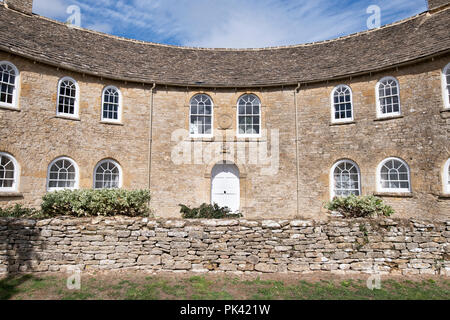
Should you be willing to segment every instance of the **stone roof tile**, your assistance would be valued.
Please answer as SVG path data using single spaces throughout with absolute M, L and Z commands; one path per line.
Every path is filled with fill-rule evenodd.
M 450 36 L 448 25 L 450 18 L 450 8 L 431 14 L 427 12 L 388 26 L 328 41 L 294 46 L 258 49 L 207 49 L 170 46 L 125 39 L 79 28 L 69 28 L 64 24 L 36 15 L 28 16 L 0 5 L 0 50 L 17 54 L 44 63 L 57 66 L 71 70 L 118 80 L 186 86 L 200 85 L 214 87 L 244 87 L 290 85 L 299 82 L 309 82 L 320 81 L 374 71 L 432 56 L 450 51 Z

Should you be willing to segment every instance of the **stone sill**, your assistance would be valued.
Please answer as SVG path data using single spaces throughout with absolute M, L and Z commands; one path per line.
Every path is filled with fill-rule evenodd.
M 387 121 L 397 119 L 401 119 L 405 117 L 402 115 L 397 115 L 395 116 L 381 117 L 373 120 L 373 121 L 378 122 Z
M 379 197 L 383 197 L 400 198 L 413 198 L 413 193 L 407 192 L 403 193 L 391 192 L 376 192 L 372 195 Z
M 439 193 L 438 198 L 443 200 L 450 199 L 450 194 L 440 194 Z
M 104 121 L 100 121 L 101 124 L 103 124 L 117 126 L 123 126 L 125 125 L 121 122 Z
M 445 119 L 449 119 L 450 117 L 450 109 L 444 109 L 440 111 L 441 118 Z
M 19 198 L 23 197 L 23 194 L 20 192 L 0 192 L 0 198 Z
M 234 142 L 264 142 L 267 140 L 264 140 L 262 136 L 256 136 L 252 137 L 248 136 L 249 137 L 243 136 L 237 136 L 234 138 Z
M 22 112 L 20 111 L 22 110 L 17 107 L 8 106 L 4 105 L 0 105 L 0 109 L 2 109 L 11 111 Z
M 215 141 L 215 137 L 190 137 L 184 141 L 199 142 L 213 142 Z
M 343 122 L 334 122 L 330 123 L 330 126 L 340 126 L 349 125 L 356 124 L 356 121 L 347 121 Z
M 62 115 L 57 115 L 53 118 L 67 120 L 77 121 L 81 121 L 82 120 L 78 117 L 74 117 Z
M 267 142 L 267 140 L 261 137 L 259 138 L 251 138 L 235 137 L 230 139 L 224 140 L 216 140 L 216 137 L 205 138 L 199 137 L 190 137 L 186 139 L 183 141 L 190 142 L 215 142 L 226 143 L 247 142 Z

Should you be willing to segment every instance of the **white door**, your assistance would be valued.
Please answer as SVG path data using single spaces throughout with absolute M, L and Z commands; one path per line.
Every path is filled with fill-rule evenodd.
M 240 201 L 240 189 L 239 172 L 238 168 L 234 165 L 226 164 L 218 164 L 213 168 L 212 173 L 211 200 L 212 204 L 216 203 L 222 207 L 226 207 L 230 208 L 234 212 L 239 211 Z

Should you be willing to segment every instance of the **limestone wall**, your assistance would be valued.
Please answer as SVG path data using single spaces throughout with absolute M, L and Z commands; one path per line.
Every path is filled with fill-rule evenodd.
M 20 70 L 20 89 L 18 110 L 0 108 L 0 152 L 6 152 L 15 157 L 20 166 L 19 191 L 14 197 L 0 192 L 0 206 L 10 206 L 16 203 L 38 207 L 46 190 L 47 169 L 51 161 L 58 157 L 65 156 L 72 158 L 80 168 L 80 188 L 93 188 L 93 169 L 100 160 L 112 158 L 121 165 L 123 172 L 123 188 L 130 189 L 150 188 L 152 195 L 151 207 L 162 218 L 180 217 L 178 203 L 194 206 L 211 202 L 211 172 L 214 165 L 224 160 L 237 164 L 240 174 L 240 208 L 245 217 L 253 219 L 290 219 L 302 216 L 309 219 L 326 219 L 327 214 L 322 204 L 330 199 L 330 172 L 336 161 L 349 159 L 357 163 L 361 170 L 362 195 L 376 194 L 376 174 L 378 163 L 389 157 L 400 157 L 411 167 L 411 194 L 377 194 L 396 209 L 397 218 L 450 218 L 450 195 L 443 193 L 443 179 L 444 165 L 450 157 L 450 110 L 444 110 L 440 71 L 449 63 L 449 55 L 419 63 L 361 76 L 301 86 L 298 94 L 294 96 L 295 86 L 272 88 L 200 88 L 157 85 L 152 95 L 151 86 L 103 79 L 48 66 L 0 51 L 0 59 L 13 63 Z M 240 96 L 247 93 L 257 94 L 262 104 L 262 132 L 268 133 L 258 138 L 247 139 L 237 137 L 236 105 Z M 189 138 L 189 100 L 197 93 L 207 93 L 214 102 L 214 136 L 209 139 Z M 402 116 L 378 121 L 376 114 L 375 86 L 378 80 L 387 75 L 398 78 L 400 86 Z M 72 76 L 80 86 L 80 119 L 73 120 L 56 117 L 57 81 L 64 76 Z M 334 87 L 346 83 L 353 91 L 354 122 L 334 126 L 331 121 L 331 93 Z M 113 84 L 121 90 L 123 97 L 122 123 L 118 125 L 101 123 L 101 104 L 102 88 Z M 179 130 L 187 134 L 181 139 L 189 149 L 181 164 L 175 161 L 173 156 L 180 141 L 173 138 Z M 243 160 L 238 155 L 239 150 L 244 150 Z M 275 140 L 270 134 L 277 133 Z M 296 113 L 298 130 L 296 135 Z
M 148 188 L 148 156 L 149 134 L 148 125 L 150 118 L 150 91 L 148 86 L 144 87 L 90 77 L 33 63 L 25 59 L 9 56 L 0 52 L 0 61 L 5 60 L 10 61 L 20 70 L 20 82 L 19 111 L 0 109 L 0 151 L 8 153 L 15 157 L 20 167 L 19 191 L 20 195 L 9 198 L 0 194 L 0 205 L 6 206 L 18 203 L 30 206 L 39 206 L 46 189 L 47 172 L 49 164 L 58 157 L 65 156 L 75 160 L 80 170 L 80 188 L 93 188 L 93 170 L 99 161 L 109 158 L 119 162 L 123 171 L 123 188 L 130 189 Z M 56 117 L 58 82 L 64 76 L 70 76 L 78 82 L 80 92 L 79 119 L 74 120 Z M 121 90 L 123 97 L 123 115 L 121 124 L 110 124 L 101 122 L 102 92 L 107 85 L 114 85 Z
M 39 221 L 0 218 L 0 272 L 28 272 L 65 271 L 69 267 L 77 267 L 83 270 L 105 270 L 134 269 L 153 271 L 183 271 L 206 272 L 210 271 L 243 272 L 288 272 L 303 273 L 315 271 L 328 271 L 340 273 L 371 273 L 376 272 L 396 274 L 437 274 L 450 275 L 449 243 L 450 233 L 450 222 L 428 222 L 413 220 L 368 220 L 364 219 L 319 221 L 301 220 L 177 220 L 160 221 L 144 218 L 62 218 Z

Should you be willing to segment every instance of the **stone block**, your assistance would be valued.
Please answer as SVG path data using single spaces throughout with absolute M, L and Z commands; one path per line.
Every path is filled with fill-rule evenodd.
M 142 265 L 157 265 L 161 264 L 161 256 L 157 255 L 140 255 L 137 260 L 137 264 Z

